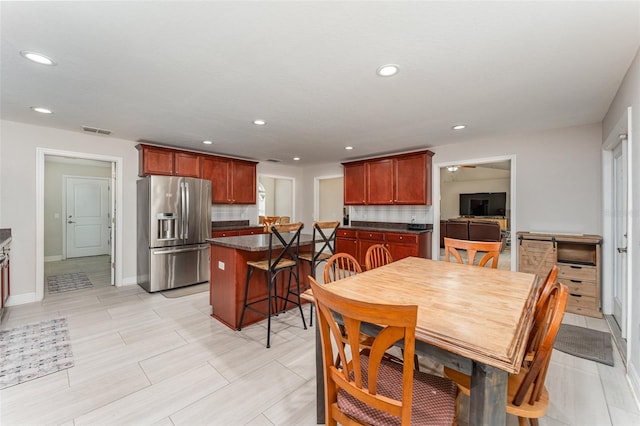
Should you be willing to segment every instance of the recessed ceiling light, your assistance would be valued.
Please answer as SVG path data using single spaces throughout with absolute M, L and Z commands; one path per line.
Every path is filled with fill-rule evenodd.
M 379 76 L 386 77 L 392 76 L 398 73 L 399 69 L 398 65 L 392 64 L 387 64 L 379 67 L 376 72 Z
M 27 59 L 40 64 L 53 66 L 57 63 L 50 58 L 46 56 L 36 52 L 26 51 L 21 51 L 20 54 Z
M 463 124 L 460 124 L 452 126 L 452 129 L 455 130 L 461 130 L 466 128 L 467 126 Z
M 299 161 L 300 159 L 300 157 L 293 157 L 294 162 L 295 161 Z
M 52 111 L 46 108 L 42 107 L 32 106 L 31 109 L 36 112 L 46 114 L 52 114 Z
M 351 150 L 354 148 L 351 146 L 347 146 L 346 145 L 345 150 Z
M 253 124 L 258 125 L 260 125 L 261 126 L 266 124 L 266 121 L 261 119 L 257 119 L 253 121 Z
M 457 166 L 447 166 L 447 170 L 450 172 L 455 172 L 460 168 Z
M 213 142 L 209 140 L 205 140 L 201 142 L 204 144 L 209 145 L 213 144 Z

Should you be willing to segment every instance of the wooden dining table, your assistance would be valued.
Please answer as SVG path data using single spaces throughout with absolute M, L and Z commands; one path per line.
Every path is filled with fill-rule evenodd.
M 416 332 L 416 353 L 434 360 L 471 376 L 470 412 L 469 425 L 497 425 L 506 423 L 507 376 L 520 370 L 532 321 L 538 282 L 535 274 L 492 269 L 413 257 L 409 257 L 390 264 L 325 285 L 330 291 L 345 297 L 373 303 L 418 305 Z M 320 337 L 316 326 L 317 416 L 318 424 L 324 423 L 324 389 L 322 357 Z

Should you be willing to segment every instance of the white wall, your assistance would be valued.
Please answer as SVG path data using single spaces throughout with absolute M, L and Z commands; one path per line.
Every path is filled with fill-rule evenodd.
M 628 207 L 631 214 L 631 230 L 628 245 L 630 252 L 628 260 L 631 264 L 632 274 L 629 283 L 631 287 L 631 307 L 628 345 L 630 353 L 627 362 L 628 374 L 636 395 L 640 395 L 640 50 L 639 50 L 620 87 L 604 119 L 603 124 L 602 140 L 606 139 L 616 125 L 620 117 L 625 114 L 628 107 L 632 106 L 632 131 L 628 138 L 631 152 L 631 162 L 634 166 L 631 170 L 631 187 L 632 205 Z
M 50 128 L 30 125 L 2 120 L 0 124 L 0 137 L 2 141 L 0 156 L 0 183 L 2 198 L 0 209 L 2 220 L 2 228 L 12 228 L 12 295 L 22 300 L 28 300 L 31 294 L 35 295 L 36 265 L 36 148 L 42 148 L 103 155 L 122 158 L 123 170 L 123 204 L 119 210 L 123 217 L 122 266 L 123 282 L 129 284 L 136 283 L 136 186 L 138 158 L 135 142 L 109 137 L 94 136 L 78 132 L 71 132 Z

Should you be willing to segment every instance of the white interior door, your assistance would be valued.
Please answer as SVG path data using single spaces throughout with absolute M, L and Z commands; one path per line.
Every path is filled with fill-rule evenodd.
M 116 187 L 116 162 L 111 162 L 111 182 L 109 194 L 110 207 L 109 212 L 109 236 L 110 258 L 111 279 L 110 281 L 111 285 L 115 285 L 116 261 L 116 214 L 117 210 L 115 189 Z
M 109 178 L 65 177 L 66 217 L 66 258 L 70 258 L 88 256 L 105 255 L 110 253 L 109 240 L 110 235 L 109 224 Z
M 626 140 L 622 140 L 620 144 L 613 150 L 613 191 L 614 203 L 613 222 L 615 247 L 614 258 L 613 314 L 613 315 L 621 330 L 621 337 L 626 338 L 627 332 L 626 328 L 627 320 L 627 235 L 627 183 L 626 150 L 627 144 Z

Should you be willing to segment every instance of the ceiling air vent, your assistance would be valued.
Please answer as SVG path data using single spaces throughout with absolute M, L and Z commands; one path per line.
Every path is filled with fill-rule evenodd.
M 281 162 L 281 160 L 275 159 L 268 159 L 265 161 L 270 162 L 277 163 Z
M 86 132 L 104 135 L 110 135 L 112 132 L 110 130 L 97 128 L 88 126 L 82 126 L 82 130 Z

